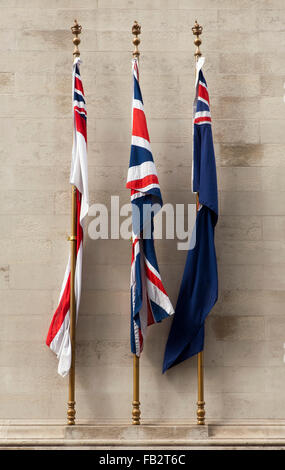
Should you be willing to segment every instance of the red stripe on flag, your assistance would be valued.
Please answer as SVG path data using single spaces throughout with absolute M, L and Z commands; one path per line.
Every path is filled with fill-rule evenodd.
M 141 189 L 151 184 L 159 184 L 158 181 L 158 179 L 156 175 L 149 175 L 141 179 L 135 180 L 133 180 L 127 183 L 126 187 L 130 189 L 132 188 L 135 189 Z
M 75 89 L 79 90 L 84 96 L 84 91 L 83 87 L 82 82 L 78 77 L 75 77 L 75 84 L 74 82 Z
M 200 118 L 195 118 L 194 121 L 194 123 L 198 123 L 206 121 L 209 122 L 211 122 L 211 118 L 209 117 L 198 117 Z
M 161 281 L 148 267 L 146 263 L 145 264 L 145 271 L 148 279 L 166 295 L 168 295 L 167 294 Z
M 77 112 L 82 113 L 86 116 L 87 116 L 87 112 L 85 108 L 82 108 L 78 106 L 74 106 L 74 111 L 79 111 Z
M 206 88 L 200 84 L 199 83 L 198 96 L 200 97 L 207 101 L 209 104 L 209 96 L 208 92 Z
M 133 127 L 132 134 L 133 136 L 137 136 L 146 139 L 144 140 L 150 141 L 147 126 L 145 115 L 143 111 L 139 109 L 135 108 L 133 110 Z
M 82 117 L 76 110 L 74 113 L 75 114 L 75 118 L 76 130 L 82 134 L 85 139 L 86 143 L 87 141 L 87 131 L 86 120 L 83 115 Z
M 65 288 L 59 304 L 56 310 L 51 323 L 48 333 L 46 341 L 47 346 L 50 346 L 51 343 L 60 329 L 63 322 L 69 310 L 70 306 L 70 273 L 65 287 Z

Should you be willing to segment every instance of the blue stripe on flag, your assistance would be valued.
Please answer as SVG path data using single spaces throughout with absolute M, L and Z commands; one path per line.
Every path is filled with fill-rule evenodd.
M 151 307 L 154 319 L 155 319 L 155 322 L 160 322 L 165 318 L 169 318 L 169 316 L 162 307 L 161 307 L 157 304 L 151 300 L 150 301 Z
M 85 100 L 83 96 L 80 94 L 78 94 L 75 90 L 74 92 L 74 100 L 79 102 L 83 102 L 85 105 Z
M 198 112 L 205 111 L 210 111 L 209 106 L 204 102 L 200 100 L 197 100 L 197 107 L 196 111 Z
M 133 217 L 132 221 L 133 227 L 133 231 L 135 235 L 139 235 L 144 230 L 144 237 L 149 237 L 148 242 L 151 236 L 153 229 L 153 218 L 155 214 L 159 211 L 162 206 L 162 202 L 160 190 L 158 188 L 154 188 L 150 194 L 144 193 L 144 196 L 133 200 L 132 204 L 138 208 L 137 212 L 133 210 Z M 152 193 L 158 193 L 157 197 Z
M 147 161 L 152 161 L 153 163 L 153 157 L 151 152 L 145 148 L 139 146 L 133 145 L 131 146 L 130 163 L 129 165 L 130 167 L 139 165 Z
M 139 84 L 136 78 L 134 76 L 134 99 L 141 101 L 143 103 L 142 95 L 141 92 Z
M 144 241 L 143 239 L 144 248 L 144 252 L 145 256 L 149 263 L 153 266 L 155 270 L 159 273 L 159 269 L 155 252 L 153 239 L 145 239 Z
M 203 82 L 206 86 L 207 86 L 207 85 L 206 81 L 202 72 L 202 70 L 200 70 L 199 75 L 199 81 Z

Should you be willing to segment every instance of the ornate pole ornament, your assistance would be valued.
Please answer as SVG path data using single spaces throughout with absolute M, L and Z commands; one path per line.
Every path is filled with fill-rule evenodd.
M 138 49 L 139 43 L 140 45 L 140 40 L 138 36 L 141 34 L 141 27 L 136 20 L 134 23 L 132 27 L 132 33 L 134 36 L 133 41 L 132 41 L 134 45 L 133 57 L 135 58 L 139 58 L 140 53 Z
M 202 43 L 202 42 L 199 36 L 202 34 L 203 28 L 202 26 L 198 24 L 197 20 L 196 20 L 194 25 L 192 28 L 193 35 L 196 36 L 194 43 L 196 47 L 196 51 L 195 51 L 194 55 L 197 61 L 202 54 L 199 47 Z
M 77 37 L 81 34 L 82 28 L 82 26 L 78 24 L 77 20 L 75 18 L 74 22 L 74 26 L 71 27 L 72 34 L 76 35 L 75 36 L 73 39 L 74 49 L 73 55 L 74 57 L 78 57 L 80 56 L 80 52 L 78 47 L 81 41 L 79 37 Z

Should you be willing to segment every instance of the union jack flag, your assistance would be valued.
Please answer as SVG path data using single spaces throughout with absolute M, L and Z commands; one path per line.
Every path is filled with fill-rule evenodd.
M 76 318 L 78 313 L 81 291 L 82 269 L 83 231 L 83 224 L 88 212 L 88 179 L 87 156 L 87 114 L 83 87 L 79 71 L 80 59 L 76 58 L 73 65 L 73 120 L 74 124 L 73 139 L 72 159 L 70 179 L 70 184 L 76 187 L 77 240 L 75 278 L 75 283 L 74 287 L 76 304 Z M 46 343 L 57 356 L 59 361 L 58 366 L 58 373 L 63 376 L 67 375 L 69 371 L 71 363 L 70 319 L 70 255 L 68 262 L 63 282 L 58 305 L 51 322 L 47 336 Z
M 158 322 L 174 313 L 172 305 L 162 283 L 155 252 L 153 234 L 153 217 L 162 207 L 162 199 L 155 165 L 153 159 L 139 82 L 138 60 L 134 58 L 132 63 L 134 87 L 132 120 L 133 120 L 131 154 L 126 187 L 131 190 L 131 198 L 133 213 L 132 244 L 131 279 L 131 351 L 139 357 L 143 349 L 143 345 L 146 334 L 147 326 Z M 147 226 L 149 230 L 149 236 L 145 236 Z

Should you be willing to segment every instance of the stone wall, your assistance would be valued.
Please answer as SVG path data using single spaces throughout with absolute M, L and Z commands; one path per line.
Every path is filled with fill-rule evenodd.
M 0 390 L 0 417 L 10 419 L 65 419 L 68 381 L 57 376 L 57 360 L 45 345 L 45 337 L 56 305 L 68 255 L 68 237 L 70 222 L 70 193 L 68 183 L 72 142 L 71 93 L 72 38 L 70 27 L 75 16 L 83 27 L 80 49 L 83 63 L 81 70 L 88 108 L 89 181 L 91 202 L 110 203 L 110 195 L 119 195 L 121 204 L 129 202 L 129 191 L 124 190 L 129 158 L 131 123 L 131 27 L 135 18 L 142 25 L 141 46 L 141 82 L 152 147 L 158 171 L 164 202 L 188 203 L 194 201 L 190 191 L 191 169 L 191 120 L 194 78 L 193 37 L 191 29 L 196 18 L 204 28 L 201 49 L 206 58 L 204 69 L 210 92 L 219 187 L 220 216 L 216 239 L 219 268 L 220 300 L 206 322 L 205 371 L 206 412 L 209 420 L 264 419 L 285 418 L 285 366 L 283 360 L 285 336 L 285 177 L 284 32 L 285 0 L 58 0 L 1 0 L 1 31 L 0 106 L 1 130 L 0 287 L 1 291 Z M 132 394 L 132 359 L 129 346 L 129 300 L 130 242 L 122 240 L 92 240 L 86 237 L 82 299 L 77 338 L 77 419 L 117 420 L 130 418 Z M 155 421 L 193 419 L 196 412 L 196 358 L 189 360 L 164 375 L 160 372 L 170 321 L 150 328 L 146 346 L 141 361 L 141 397 L 143 417 Z M 158 241 L 156 245 L 162 276 L 171 298 L 175 305 L 186 253 L 176 251 L 176 241 Z

